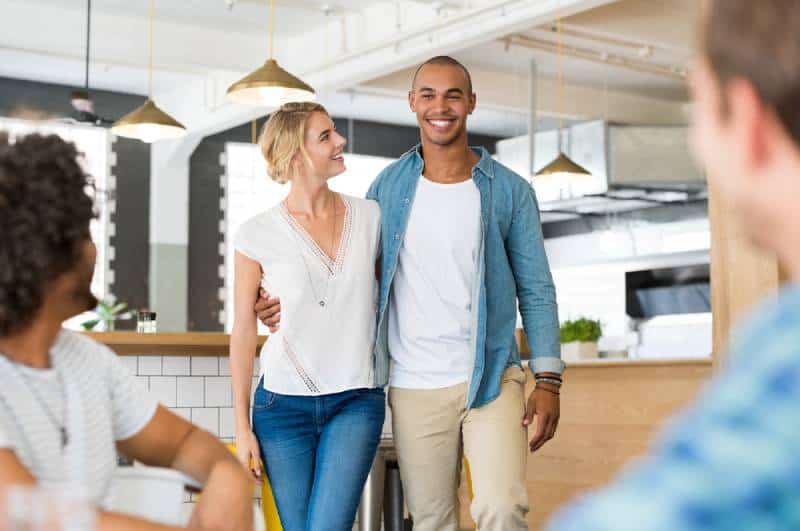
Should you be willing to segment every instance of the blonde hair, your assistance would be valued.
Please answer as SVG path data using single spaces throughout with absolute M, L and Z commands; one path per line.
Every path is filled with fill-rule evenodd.
M 308 160 L 309 158 L 304 145 L 306 126 L 309 116 L 314 112 L 322 112 L 329 116 L 328 112 L 322 105 L 312 102 L 292 102 L 283 105 L 273 113 L 265 125 L 260 136 L 259 143 L 262 153 L 267 164 L 267 172 L 273 180 L 282 184 L 288 182 L 292 159 L 299 151 Z

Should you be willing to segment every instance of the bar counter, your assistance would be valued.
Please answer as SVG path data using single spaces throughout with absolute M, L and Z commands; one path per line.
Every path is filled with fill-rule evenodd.
M 561 399 L 561 419 L 556 437 L 528 460 L 527 483 L 531 506 L 528 518 L 530 529 L 539 529 L 556 508 L 579 493 L 603 485 L 631 460 L 645 453 L 652 436 L 666 419 L 689 402 L 712 374 L 712 364 L 710 358 L 659 360 L 600 359 L 569 363 Z M 226 440 L 233 440 L 233 418 L 230 398 L 229 335 L 220 333 L 161 333 L 148 335 L 131 332 L 87 333 L 117 352 L 134 371 L 140 381 L 165 404 Z M 475 528 L 470 518 L 467 495 L 463 487 L 458 493 L 462 499 L 461 529 Z M 533 388 L 530 373 L 526 393 Z M 526 345 L 521 341 L 519 349 L 525 353 Z M 389 418 L 383 432 L 389 434 Z M 259 345 L 268 339 L 260 336 Z
M 114 332 L 86 332 L 87 336 L 109 347 L 121 356 L 173 355 L 207 356 L 229 356 L 229 334 L 210 332 L 165 333 L 145 334 L 129 331 L 116 331 Z M 266 342 L 267 336 L 258 336 L 258 349 Z

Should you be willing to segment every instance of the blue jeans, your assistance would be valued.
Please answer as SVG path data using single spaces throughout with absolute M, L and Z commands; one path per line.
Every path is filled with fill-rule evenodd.
M 318 396 L 294 396 L 277 394 L 263 388 L 263 378 L 255 393 L 253 403 L 253 429 L 259 442 L 267 475 L 272 487 L 282 526 L 285 531 L 351 531 L 365 481 L 371 468 L 381 433 L 385 415 L 385 394 L 383 389 L 356 389 L 338 393 Z

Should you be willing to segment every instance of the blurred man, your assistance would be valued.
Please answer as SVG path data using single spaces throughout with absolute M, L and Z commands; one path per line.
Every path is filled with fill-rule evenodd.
M 704 166 L 722 202 L 734 209 L 753 243 L 776 255 L 788 272 L 791 282 L 775 297 L 758 307 L 732 340 L 728 364 L 688 410 L 671 422 L 648 457 L 628 470 L 613 485 L 563 510 L 548 528 L 554 531 L 800 530 L 800 287 L 800 55 L 800 3 L 796 0 L 715 0 L 709 4 L 703 23 L 702 55 L 692 73 L 691 86 L 694 101 L 691 143 L 698 161 Z
M 136 391 L 133 380 L 114 353 L 85 336 L 62 329 L 62 321 L 95 307 L 97 301 L 90 290 L 97 251 L 90 237 L 89 224 L 94 215 L 92 201 L 86 192 L 90 180 L 80 167 L 75 146 L 55 136 L 30 135 L 10 144 L 7 137 L 0 136 L 0 361 L 0 499 L 7 488 L 18 485 L 41 486 L 85 495 L 98 509 L 97 530 L 164 530 L 165 526 L 103 510 L 119 453 L 149 465 L 175 468 L 207 485 L 191 519 L 190 528 L 246 531 L 253 527 L 252 484 L 248 473 L 216 438 L 155 403 L 153 399 Z

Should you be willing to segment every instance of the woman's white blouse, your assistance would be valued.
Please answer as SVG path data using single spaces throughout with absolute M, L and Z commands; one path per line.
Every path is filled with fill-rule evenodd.
M 346 207 L 342 235 L 336 259 L 332 260 L 324 253 L 300 224 L 290 215 L 283 202 L 243 223 L 234 239 L 235 249 L 260 264 L 262 271 L 261 285 L 273 296 L 281 297 L 281 321 L 279 330 L 270 336 L 260 352 L 260 369 L 266 390 L 286 395 L 315 395 L 335 393 L 351 389 L 374 387 L 373 361 L 378 289 L 375 273 L 375 264 L 379 249 L 380 227 L 380 211 L 377 202 L 341 195 Z

